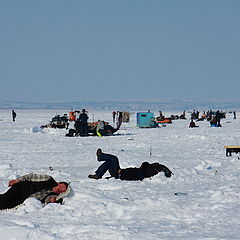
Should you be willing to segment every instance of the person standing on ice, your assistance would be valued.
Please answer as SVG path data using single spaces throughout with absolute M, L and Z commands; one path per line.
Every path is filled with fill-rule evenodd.
M 117 127 L 116 125 L 117 129 L 119 129 L 123 121 L 123 112 L 117 111 L 117 125 L 116 123 Z
M 116 113 L 117 115 L 116 111 L 113 111 L 112 114 L 113 119 L 113 123 L 115 123 Z
M 4 194 L 0 194 L 0 210 L 13 208 L 23 203 L 26 199 L 30 197 L 34 197 L 42 202 L 44 206 L 49 203 L 63 203 L 63 197 L 67 196 L 70 192 L 70 187 L 68 183 L 64 182 L 56 182 L 50 175 L 37 174 L 31 173 L 33 174 L 27 174 L 20 177 L 16 179 L 9 181 L 9 185 L 10 189 L 6 192 Z
M 233 114 L 234 115 L 233 119 L 236 119 L 236 111 L 234 109 Z
M 112 177 L 123 180 L 141 180 L 141 181 L 145 178 L 149 178 L 159 173 L 160 172 L 164 172 L 165 176 L 169 179 L 173 173 L 165 166 L 161 164 L 157 163 L 153 163 L 151 164 L 147 162 L 143 162 L 139 168 L 131 168 L 121 169 L 119 165 L 119 161 L 117 157 L 113 155 L 103 153 L 101 149 L 98 149 L 96 153 L 98 162 L 99 161 L 103 161 L 105 162 L 101 165 L 99 167 L 95 172 L 95 174 L 90 174 L 88 177 L 96 180 L 101 179 L 104 174 L 108 171 Z
M 221 127 L 220 121 L 221 119 L 221 114 L 219 110 L 217 110 L 216 115 L 215 115 L 217 127 Z
M 82 109 L 82 113 L 79 115 L 80 127 L 80 136 L 87 136 L 89 135 L 88 130 L 88 118 L 89 118 L 87 114 L 85 109 Z
M 17 115 L 15 111 L 13 109 L 12 112 L 12 118 L 14 122 L 15 120 Z

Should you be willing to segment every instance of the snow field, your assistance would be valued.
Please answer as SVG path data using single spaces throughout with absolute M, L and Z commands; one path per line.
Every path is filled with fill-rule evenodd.
M 64 129 L 39 129 L 41 125 L 47 124 L 55 114 L 63 114 L 68 112 L 63 110 L 17 110 L 16 122 L 11 121 L 11 112 L 6 110 L 0 110 L 0 130 L 1 134 L 0 141 L 0 189 L 1 193 L 6 192 L 8 181 L 21 175 L 32 172 L 48 174 L 58 181 L 70 181 L 74 193 L 70 197 L 65 199 L 65 205 L 50 204 L 43 208 L 37 199 L 27 199 L 24 205 L 15 210 L 1 212 L 0 219 L 0 235 L 3 240 L 40 239 L 52 240 L 89 239 L 109 240 L 172 239 L 239 239 L 239 201 L 240 197 L 239 186 L 239 177 L 240 161 L 236 153 L 229 157 L 225 156 L 224 145 L 239 145 L 240 129 L 239 119 L 233 120 L 232 114 L 227 114 L 227 118 L 222 121 L 223 128 L 211 128 L 207 121 L 197 123 L 200 128 L 188 129 L 189 120 L 175 120 L 172 124 L 165 127 L 150 129 L 140 129 L 136 127 L 135 113 L 131 115 L 130 123 L 124 123 L 115 136 L 105 137 L 67 138 L 63 136 L 68 132 Z M 159 162 L 170 168 L 174 174 L 172 178 L 168 179 L 161 173 L 150 179 L 146 179 L 141 182 L 122 181 L 114 179 L 104 179 L 98 180 L 88 179 L 88 174 L 93 173 L 100 164 L 96 160 L 96 149 L 101 147 L 104 152 L 118 155 L 121 168 L 139 166 L 144 161 Z M 108 121 L 112 124 L 111 111 L 89 111 L 90 122 L 94 118 Z M 177 191 L 187 195 L 174 195 Z M 176 113 L 165 113 L 166 116 Z

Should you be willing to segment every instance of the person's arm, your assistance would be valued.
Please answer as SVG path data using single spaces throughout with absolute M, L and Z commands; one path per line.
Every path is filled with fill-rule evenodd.
M 57 198 L 56 194 L 52 195 L 49 195 L 47 196 L 43 199 L 41 201 L 43 204 L 45 206 L 50 203 L 58 203 L 62 204 L 63 203 L 63 199 L 61 198 L 57 200 Z
M 52 178 L 52 177 L 46 174 L 37 174 L 31 173 L 33 174 L 27 174 L 22 176 L 16 179 L 20 182 L 22 181 L 26 181 L 39 182 L 46 181 Z
M 37 174 L 31 173 L 33 174 L 27 174 L 20 177 L 16 179 L 14 179 L 10 181 L 9 182 L 9 186 L 12 186 L 19 182 L 26 181 L 38 182 L 50 180 L 48 179 L 52 178 L 51 176 L 43 174 Z
M 45 204 L 51 203 L 55 203 L 56 201 L 56 196 L 49 196 L 49 197 L 45 199 Z

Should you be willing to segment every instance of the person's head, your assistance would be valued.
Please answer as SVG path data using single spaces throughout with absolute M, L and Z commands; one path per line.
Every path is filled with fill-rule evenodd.
M 147 162 L 143 162 L 140 167 L 141 168 L 144 170 L 146 170 L 146 169 L 149 165 L 149 163 Z
M 55 193 L 58 194 L 66 192 L 66 191 L 68 188 L 68 183 L 64 182 L 59 182 L 57 186 L 56 186 L 51 190 Z
M 84 109 L 82 109 L 82 112 L 85 113 L 87 111 Z
M 98 156 L 102 154 L 102 149 L 98 148 L 100 149 L 97 149 L 96 155 Z

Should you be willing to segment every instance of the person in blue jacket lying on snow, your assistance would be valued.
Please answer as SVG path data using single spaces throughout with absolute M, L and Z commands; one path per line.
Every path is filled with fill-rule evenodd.
M 165 166 L 161 164 L 157 163 L 153 163 L 143 162 L 140 167 L 121 169 L 120 167 L 118 158 L 114 155 L 103 153 L 101 149 L 98 149 L 96 153 L 98 162 L 99 161 L 104 161 L 95 172 L 95 174 L 91 174 L 87 177 L 92 178 L 98 180 L 96 179 L 101 179 L 106 172 L 109 171 L 110 175 L 115 178 L 123 180 L 141 180 L 141 181 L 145 178 L 149 178 L 159 173 L 160 172 L 164 172 L 165 176 L 169 179 L 173 173 Z

